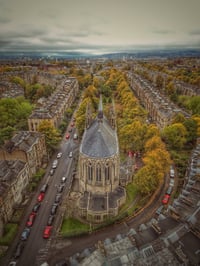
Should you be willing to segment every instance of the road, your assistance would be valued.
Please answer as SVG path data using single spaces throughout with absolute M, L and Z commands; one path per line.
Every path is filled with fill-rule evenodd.
M 58 160 L 58 165 L 52 177 L 49 173 L 52 165 L 52 161 L 56 159 L 57 154 L 52 158 L 46 170 L 46 173 L 38 189 L 26 210 L 26 215 L 23 217 L 18 234 L 9 251 L 9 254 L 5 260 L 4 265 L 9 265 L 9 262 L 14 260 L 12 259 L 17 244 L 20 240 L 21 233 L 26 226 L 26 222 L 28 217 L 31 212 L 33 207 L 37 201 L 37 197 L 40 192 L 42 185 L 48 183 L 48 188 L 46 192 L 43 200 L 32 227 L 31 228 L 31 232 L 28 238 L 25 242 L 25 246 L 22 253 L 17 261 L 17 265 L 21 266 L 28 265 L 30 266 L 35 265 L 35 261 L 39 253 L 43 253 L 48 251 L 48 246 L 50 241 L 47 239 L 43 239 L 43 232 L 50 214 L 51 207 L 54 202 L 57 192 L 57 188 L 61 183 L 61 177 L 66 176 L 67 180 L 65 183 L 65 187 L 62 193 L 62 199 L 69 192 L 70 188 L 70 184 L 72 181 L 72 174 L 75 162 L 74 158 L 69 158 L 70 151 L 77 150 L 78 144 L 77 142 L 73 140 L 73 133 L 75 132 L 75 128 L 72 129 L 70 140 L 63 139 L 60 145 L 60 148 L 58 152 L 62 152 L 62 156 Z M 55 233 L 54 224 L 59 222 L 56 213 L 56 217 L 54 221 L 52 235 Z M 57 214 L 59 210 L 59 206 L 57 212 Z

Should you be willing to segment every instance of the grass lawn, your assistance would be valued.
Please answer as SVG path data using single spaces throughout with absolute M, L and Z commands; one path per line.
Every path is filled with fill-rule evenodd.
M 134 205 L 134 200 L 135 200 L 138 194 L 137 192 L 137 188 L 135 184 L 131 183 L 126 186 L 126 188 L 127 198 L 125 203 L 120 210 L 120 213 L 122 213 L 129 209 L 130 211 L 131 209 L 131 213 L 136 207 L 136 202 Z
M 72 218 L 67 218 L 69 219 L 64 219 L 61 229 L 61 232 L 62 236 L 68 236 L 77 235 L 88 232 L 90 230 L 90 226 L 87 224 L 82 223 L 76 219 Z

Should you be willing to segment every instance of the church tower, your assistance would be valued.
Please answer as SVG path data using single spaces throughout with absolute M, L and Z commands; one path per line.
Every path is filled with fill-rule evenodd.
M 126 198 L 125 189 L 119 186 L 119 173 L 120 169 L 119 150 L 117 133 L 115 126 L 110 125 L 103 112 L 102 95 L 100 98 L 98 112 L 96 119 L 86 128 L 81 142 L 79 154 L 79 168 L 78 172 L 79 184 L 79 191 L 81 194 L 78 204 L 79 213 L 81 217 L 91 222 L 100 223 L 113 216 L 117 216 L 120 205 L 124 203 Z

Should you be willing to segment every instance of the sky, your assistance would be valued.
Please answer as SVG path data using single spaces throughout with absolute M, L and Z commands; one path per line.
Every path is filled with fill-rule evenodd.
M 145 49 L 164 48 L 200 48 L 200 0 L 53 0 L 0 0 L 0 51 L 16 51 L 25 52 L 30 51 L 57 52 L 76 52 L 96 54 L 130 51 Z

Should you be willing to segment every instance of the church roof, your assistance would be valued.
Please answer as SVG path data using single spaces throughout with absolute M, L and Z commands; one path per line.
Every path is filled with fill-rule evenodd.
M 116 131 L 112 129 L 105 117 L 103 116 L 102 120 L 100 122 L 98 118 L 98 116 L 86 131 L 85 131 L 80 149 L 80 152 L 90 157 L 101 158 L 110 157 L 117 153 L 118 151 L 118 140 L 117 136 Z

